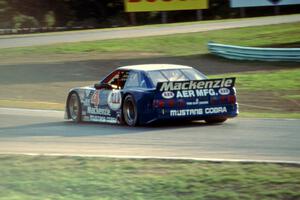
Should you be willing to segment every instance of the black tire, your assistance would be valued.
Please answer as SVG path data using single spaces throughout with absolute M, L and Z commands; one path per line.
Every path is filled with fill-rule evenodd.
M 124 99 L 123 105 L 122 107 L 122 111 L 125 123 L 129 126 L 137 126 L 138 124 L 138 113 L 136 104 L 133 96 L 131 95 L 127 95 Z
M 206 123 L 212 124 L 221 123 L 225 122 L 227 119 L 226 117 L 211 117 L 213 118 L 209 118 L 205 119 Z
M 81 114 L 82 112 L 80 100 L 78 94 L 76 92 L 72 92 L 69 96 L 67 106 L 69 118 L 73 121 L 77 123 L 81 122 Z

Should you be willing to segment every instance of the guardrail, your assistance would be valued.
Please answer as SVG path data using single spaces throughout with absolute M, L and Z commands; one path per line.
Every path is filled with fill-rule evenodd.
M 291 61 L 300 62 L 300 48 L 268 48 L 246 47 L 220 44 L 212 42 L 208 42 L 208 48 L 211 53 L 227 58 L 231 59 L 240 60 L 250 60 L 271 61 Z

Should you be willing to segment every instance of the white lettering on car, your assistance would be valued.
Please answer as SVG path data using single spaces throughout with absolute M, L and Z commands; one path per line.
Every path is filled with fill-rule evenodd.
M 211 95 L 209 96 L 214 96 L 219 95 L 213 90 L 215 89 L 204 89 L 200 90 L 187 90 L 177 91 L 176 94 L 176 98 L 184 98 L 201 97 L 206 96 Z
M 170 116 L 189 116 L 202 115 L 203 113 L 203 109 L 185 109 L 181 110 L 171 110 L 170 112 Z
M 108 98 L 108 102 L 109 108 L 115 111 L 119 109 L 120 109 L 122 101 L 122 97 L 120 91 L 118 90 L 113 90 L 109 93 Z
M 92 107 L 87 107 L 87 114 L 101 115 L 106 116 L 111 116 L 111 113 L 109 109 L 96 108 Z
M 226 113 L 227 111 L 226 107 L 214 107 L 212 108 L 205 108 L 205 114 L 213 114 Z
M 182 90 L 187 90 L 206 89 L 213 89 L 224 88 L 233 87 L 234 85 L 235 78 L 225 78 L 221 79 L 205 80 L 194 81 L 174 82 L 162 82 L 160 86 L 159 87 L 159 91 L 163 92 L 163 91 Z
M 117 123 L 117 119 L 112 117 L 100 116 L 94 115 L 90 115 L 89 117 L 89 121 L 97 122 L 112 123 Z

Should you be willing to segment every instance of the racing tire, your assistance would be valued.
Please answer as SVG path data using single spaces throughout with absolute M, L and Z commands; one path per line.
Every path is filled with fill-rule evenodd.
M 209 118 L 205 119 L 205 122 L 209 124 L 211 124 L 222 123 L 226 121 L 228 119 L 225 117 L 212 117 L 214 118 Z
M 73 121 L 77 123 L 81 122 L 81 116 L 82 110 L 80 100 L 78 94 L 76 92 L 72 92 L 69 97 L 68 100 L 67 106 L 69 118 Z
M 128 126 L 137 126 L 138 124 L 138 113 L 136 104 L 133 96 L 131 95 L 127 95 L 124 100 L 123 107 L 122 105 L 122 110 L 124 121 Z

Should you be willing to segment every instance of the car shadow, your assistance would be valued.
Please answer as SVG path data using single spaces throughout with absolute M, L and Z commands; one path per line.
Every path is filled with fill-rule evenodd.
M 19 125 L 12 127 L 5 127 L 0 129 L 0 138 L 21 137 L 34 137 L 38 136 L 57 137 L 74 137 L 97 136 L 107 136 L 129 134 L 144 134 L 148 132 L 160 130 L 169 130 L 170 132 L 175 129 L 183 129 L 193 127 L 197 127 L 218 126 L 222 124 L 208 124 L 202 121 L 173 121 L 154 123 L 149 125 L 143 126 L 131 127 L 124 125 L 120 125 L 99 123 L 87 122 L 75 123 L 71 121 L 59 121 L 57 122 L 50 122 L 29 124 L 23 125 Z

